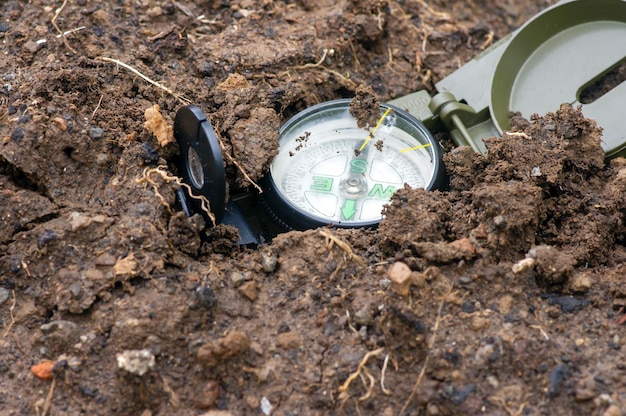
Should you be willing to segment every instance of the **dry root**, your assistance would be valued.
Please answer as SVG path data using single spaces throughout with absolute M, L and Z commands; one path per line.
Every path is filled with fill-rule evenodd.
M 151 174 L 158 174 L 166 183 L 174 183 L 180 187 L 184 188 L 188 191 L 188 195 L 193 199 L 200 201 L 202 210 L 204 211 L 211 220 L 214 227 L 216 223 L 215 215 L 211 212 L 209 199 L 202 195 L 194 195 L 191 187 L 182 181 L 182 179 L 176 176 L 169 174 L 165 166 L 159 166 L 155 168 L 145 168 L 142 174 L 142 177 L 136 180 L 137 183 L 142 184 L 148 184 L 152 186 L 156 197 L 160 200 L 161 204 L 165 206 L 169 213 L 173 213 L 170 205 L 159 191 L 157 182 L 151 178 Z
M 349 259 L 361 266 L 366 266 L 365 262 L 362 258 L 355 254 L 347 243 L 341 240 L 327 229 L 321 229 L 319 232 L 321 236 L 325 237 L 327 246 L 330 251 L 335 244 L 339 247 L 345 252 Z

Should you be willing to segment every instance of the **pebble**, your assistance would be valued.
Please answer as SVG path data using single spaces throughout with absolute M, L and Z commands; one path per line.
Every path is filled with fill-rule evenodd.
M 384 291 L 388 290 L 391 286 L 391 280 L 387 278 L 382 278 L 381 280 L 380 278 L 379 284 L 380 288 Z
M 408 296 L 411 283 L 411 269 L 405 263 L 401 262 L 396 262 L 390 266 L 387 272 L 387 276 L 391 282 L 392 288 L 398 295 L 403 296 Z
M 79 327 L 74 322 L 63 320 L 57 320 L 43 325 L 39 328 L 44 335 L 53 335 L 61 337 L 67 339 L 79 338 Z
M 40 45 L 34 41 L 30 40 L 24 44 L 23 49 L 26 51 L 34 54 L 35 53 L 40 49 Z
M 199 409 L 208 409 L 214 406 L 220 394 L 221 390 L 220 384 L 215 380 L 209 380 L 205 385 L 200 393 L 197 397 L 195 403 L 195 407 Z
M 5 33 L 9 31 L 10 27 L 7 23 L 1 22 L 0 23 L 0 33 Z
M 555 366 L 550 375 L 549 385 L 547 397 L 550 399 L 557 396 L 562 389 L 563 383 L 570 375 L 570 367 L 566 364 L 559 364 Z
M 199 285 L 196 289 L 194 293 L 196 299 L 199 305 L 206 309 L 210 309 L 216 304 L 217 297 L 214 291 L 210 287 L 203 285 Z
M 536 263 L 535 259 L 531 258 L 526 258 L 521 260 L 512 266 L 512 271 L 517 274 L 525 271 L 530 269 L 534 267 Z
M 257 299 L 258 295 L 258 288 L 256 282 L 252 281 L 250 281 L 241 285 L 238 289 L 239 292 L 248 299 L 253 302 Z
M 64 132 L 65 131 L 67 131 L 67 125 L 64 119 L 60 117 L 56 117 L 51 120 L 54 125 L 60 130 Z
M 267 273 L 272 273 L 276 268 L 278 259 L 276 255 L 273 255 L 266 253 L 261 252 L 261 262 L 263 270 Z
M 93 139 L 97 139 L 102 137 L 104 133 L 104 131 L 102 128 L 96 127 L 91 127 L 90 130 L 90 137 Z
M 299 333 L 291 331 L 282 333 L 277 336 L 277 345 L 281 348 L 285 350 L 289 350 L 293 349 L 298 348 L 302 345 L 302 339 Z
M 574 277 L 572 283 L 572 287 L 573 291 L 581 293 L 585 293 L 591 288 L 592 284 L 592 279 L 588 276 L 584 274 L 579 274 Z
M 31 371 L 36 377 L 42 380 L 49 380 L 53 378 L 53 374 L 52 370 L 54 366 L 54 362 L 50 360 L 45 360 L 37 364 L 32 366 Z
M 264 414 L 264 415 L 268 416 L 272 413 L 273 407 L 270 401 L 264 396 L 262 398 L 260 402 L 261 406 L 261 409 Z
M 126 350 L 121 353 L 116 354 L 117 363 L 119 368 L 136 375 L 142 376 L 155 367 L 155 357 L 150 350 L 143 349 L 141 350 Z
M 230 279 L 234 287 L 237 288 L 241 286 L 245 281 L 245 277 L 243 273 L 239 272 L 232 272 L 230 275 Z
M 4 304 L 9 298 L 10 296 L 10 294 L 8 290 L 2 287 L 0 287 L 0 305 Z

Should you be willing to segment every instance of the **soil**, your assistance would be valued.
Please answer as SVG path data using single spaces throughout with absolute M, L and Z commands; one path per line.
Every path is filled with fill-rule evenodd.
M 226 226 L 206 227 L 199 216 L 188 218 L 176 208 L 176 143 L 156 137 L 144 127 L 146 110 L 156 104 L 169 127 L 185 99 L 196 104 L 207 114 L 223 144 L 230 192 L 245 190 L 262 177 L 276 151 L 279 126 L 297 112 L 325 100 L 352 96 L 369 88 L 381 102 L 424 88 L 434 93 L 433 85 L 552 2 L 539 0 L 501 1 L 273 0 L 205 1 L 117 0 L 105 4 L 91 0 L 61 2 L 9 0 L 0 4 L 1 75 L 0 107 L 0 414 L 270 415 L 435 415 L 468 414 L 505 415 L 620 415 L 626 410 L 626 365 L 623 360 L 626 290 L 623 284 L 626 161 L 604 161 L 600 128 L 568 105 L 529 120 L 514 116 L 512 132 L 488 142 L 488 157 L 463 148 L 450 149 L 445 159 L 451 182 L 448 191 L 400 190 L 393 199 L 378 230 L 320 229 L 285 233 L 256 248 L 237 247 L 235 229 Z M 164 90 L 105 57 L 121 61 L 170 90 Z M 80 28 L 62 38 L 56 34 Z

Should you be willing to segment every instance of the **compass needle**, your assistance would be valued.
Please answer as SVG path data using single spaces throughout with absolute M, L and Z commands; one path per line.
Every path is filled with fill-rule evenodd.
M 371 139 L 373 138 L 376 131 L 387 117 L 391 110 L 391 108 L 387 108 L 383 115 L 382 116 L 378 121 L 376 125 L 369 134 L 365 141 L 364 142 L 358 150 L 362 152 Z

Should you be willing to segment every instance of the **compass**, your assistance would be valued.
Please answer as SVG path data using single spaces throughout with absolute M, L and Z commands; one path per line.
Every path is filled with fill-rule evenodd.
M 265 183 L 265 201 L 276 216 L 290 228 L 305 229 L 332 224 L 337 227 L 348 228 L 376 226 L 382 218 L 383 206 L 388 203 L 395 192 L 406 184 L 413 188 L 438 189 L 447 182 L 442 160 L 442 150 L 431 134 L 419 120 L 399 108 L 386 104 L 380 104 L 380 114 L 377 124 L 367 129 L 361 128 L 349 111 L 350 99 L 339 99 L 315 105 L 295 115 L 281 127 L 279 141 L 279 152 L 271 164 Z
M 280 129 L 279 149 L 263 181 L 263 196 L 244 192 L 233 195 L 225 204 L 225 178 L 219 143 L 208 121 L 197 107 L 185 107 L 177 114 L 174 131 L 181 150 L 179 172 L 195 192 L 207 198 L 218 222 L 234 225 L 240 230 L 240 244 L 257 243 L 288 229 L 306 229 L 329 225 L 347 228 L 374 227 L 381 221 L 383 209 L 397 190 L 407 185 L 413 188 L 440 189 L 448 183 L 440 147 L 430 132 L 446 134 L 459 146 L 470 146 L 475 152 L 486 153 L 485 138 L 502 136 L 508 125 L 509 112 L 519 112 L 525 117 L 554 110 L 563 102 L 582 107 L 584 115 L 595 119 L 603 130 L 603 146 L 607 157 L 626 156 L 626 130 L 623 123 L 626 82 L 604 82 L 626 64 L 626 42 L 615 42 L 626 37 L 626 0 L 562 0 L 537 15 L 521 27 L 436 84 L 437 95 L 421 90 L 379 105 L 379 120 L 372 126 L 362 129 L 350 112 L 350 99 L 342 99 L 322 103 L 306 109 L 289 119 Z M 183 210 L 197 212 L 197 199 L 187 205 L 184 193 L 178 192 Z M 596 85 L 602 85 L 601 94 L 585 94 Z

